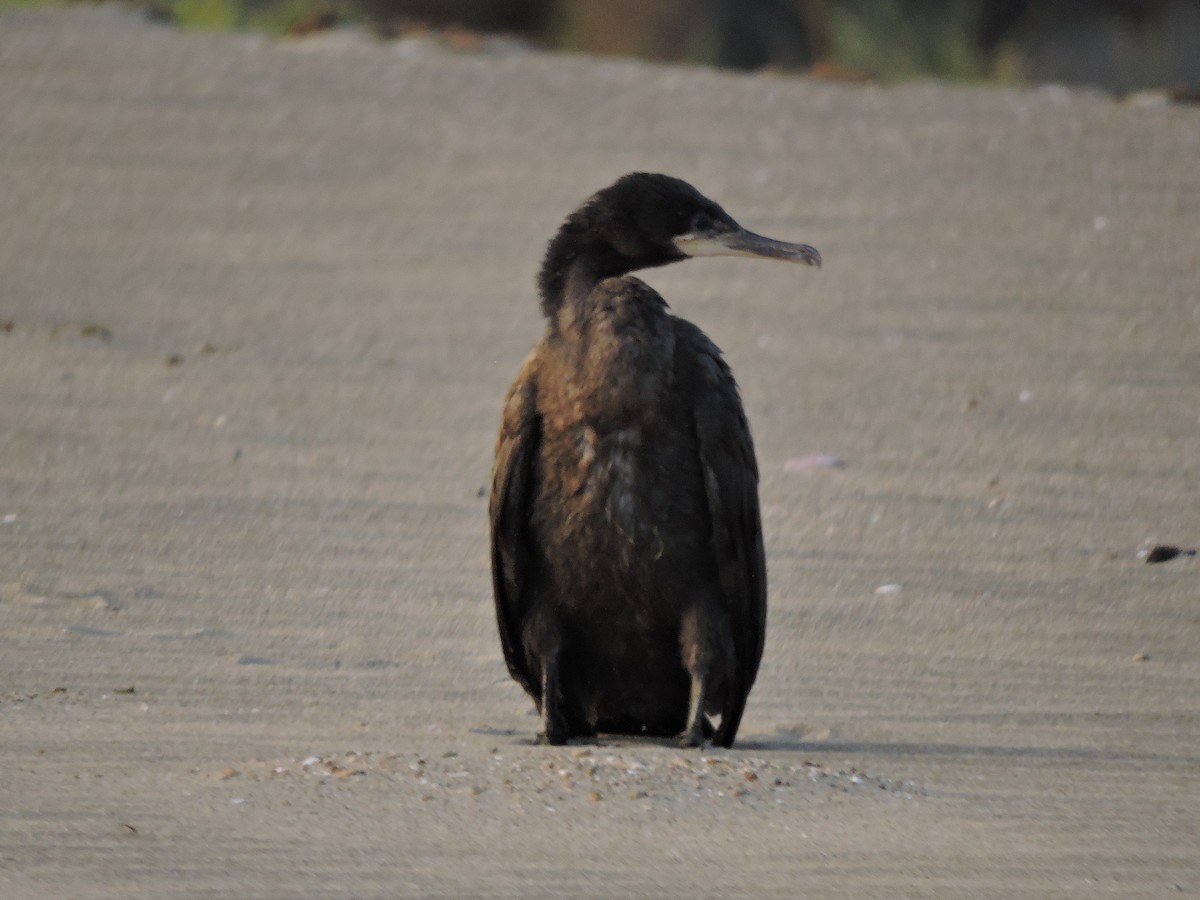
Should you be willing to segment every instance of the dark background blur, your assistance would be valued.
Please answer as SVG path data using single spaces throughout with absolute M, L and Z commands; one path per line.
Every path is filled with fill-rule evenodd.
M 183 25 L 254 27 L 298 33 L 344 24 L 363 24 L 382 35 L 395 36 L 423 29 L 449 30 L 464 47 L 491 34 L 505 34 L 539 47 L 714 65 L 745 70 L 772 68 L 812 71 L 832 77 L 890 81 L 918 77 L 1015 82 L 1054 81 L 1095 86 L 1120 93 L 1149 88 L 1165 88 L 1193 96 L 1200 87 L 1200 0 L 963 0 L 954 3 L 940 0 L 148 0 L 159 12 Z

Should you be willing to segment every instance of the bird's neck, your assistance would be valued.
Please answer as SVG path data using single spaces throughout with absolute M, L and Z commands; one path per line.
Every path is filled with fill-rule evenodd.
M 591 238 L 575 229 L 568 222 L 550 243 L 538 277 L 542 313 L 552 322 L 565 303 L 585 299 L 599 282 L 606 278 L 623 275 L 638 267 L 606 242 Z

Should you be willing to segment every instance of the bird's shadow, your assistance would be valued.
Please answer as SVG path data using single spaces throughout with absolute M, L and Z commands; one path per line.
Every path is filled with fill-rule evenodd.
M 701 750 L 729 753 L 765 753 L 793 755 L 806 759 L 833 754 L 922 759 L 1005 759 L 1035 762 L 1090 762 L 1103 764 L 1152 763 L 1191 766 L 1200 765 L 1200 756 L 1131 752 L 1107 748 L 1067 747 L 1048 747 L 1032 745 L 996 745 L 935 742 L 887 742 L 807 740 L 789 735 L 768 735 L 756 734 L 737 741 L 730 750 L 706 745 Z M 679 739 L 628 735 L 601 735 L 596 737 L 571 739 L 566 746 L 615 749 L 623 747 L 657 747 L 682 750 Z M 472 733 L 510 739 L 513 746 L 546 746 L 537 735 L 516 729 L 481 727 L 471 729 Z
M 1122 751 L 1110 748 L 1068 747 L 1049 747 L 1029 745 L 996 745 L 922 742 L 825 741 L 754 735 L 735 743 L 735 749 L 745 751 L 793 753 L 806 756 L 836 754 L 882 757 L 906 757 L 920 759 L 1013 759 L 1048 762 L 1089 762 L 1120 764 L 1132 762 L 1146 762 L 1192 766 L 1200 763 L 1200 756 L 1190 756 Z

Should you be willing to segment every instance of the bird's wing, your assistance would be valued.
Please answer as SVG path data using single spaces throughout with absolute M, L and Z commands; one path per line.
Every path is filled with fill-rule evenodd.
M 758 495 L 758 472 L 752 438 L 734 377 L 719 350 L 697 327 L 677 318 L 676 359 L 678 384 L 689 388 L 712 529 L 713 550 L 737 652 L 737 685 L 743 697 L 748 694 L 758 671 L 764 644 L 767 609 L 766 567 Z
M 525 360 L 520 373 L 506 396 L 496 448 L 489 505 L 493 586 L 498 628 L 505 659 L 511 675 L 535 698 L 540 696 L 540 687 L 530 668 L 523 646 L 521 630 L 526 609 L 528 585 L 527 579 L 530 556 L 528 525 L 531 502 L 532 471 L 541 437 L 540 418 L 536 411 L 536 351 Z

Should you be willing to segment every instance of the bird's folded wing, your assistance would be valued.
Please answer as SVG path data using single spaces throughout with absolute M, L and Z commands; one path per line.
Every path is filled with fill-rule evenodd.
M 742 695 L 747 694 L 756 676 L 763 651 L 767 610 L 766 568 L 758 496 L 758 471 L 752 439 L 733 375 L 716 347 L 697 327 L 677 319 L 676 359 L 678 383 L 692 407 L 706 489 L 714 554 L 737 653 L 737 682 Z
M 534 357 L 532 353 L 506 396 L 496 450 L 489 505 L 493 586 L 498 627 L 506 663 L 513 678 L 536 698 L 540 689 L 525 656 L 521 632 L 527 598 L 527 578 L 530 555 L 528 523 L 531 503 L 531 472 L 540 439 L 540 422 L 536 410 L 536 379 Z

